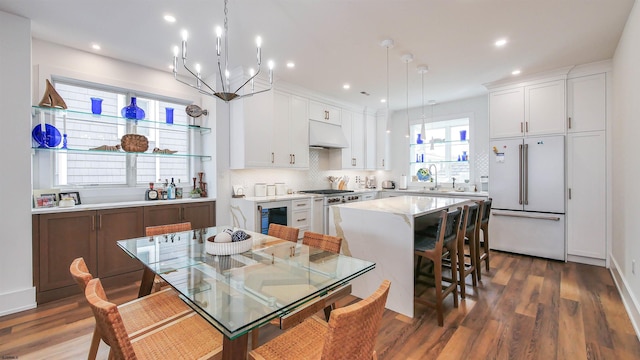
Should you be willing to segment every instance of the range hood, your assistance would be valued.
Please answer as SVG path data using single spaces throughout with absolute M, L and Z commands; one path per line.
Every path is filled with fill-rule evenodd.
M 349 144 L 342 130 L 342 126 L 311 120 L 309 122 L 309 146 L 319 148 L 348 148 Z

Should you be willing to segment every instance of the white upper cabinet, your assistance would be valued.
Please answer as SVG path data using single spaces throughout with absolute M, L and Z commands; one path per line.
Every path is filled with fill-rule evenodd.
M 376 136 L 375 165 L 375 169 L 380 170 L 389 170 L 390 168 L 388 152 L 388 141 L 389 135 L 386 131 L 387 127 L 387 115 L 386 111 L 383 113 L 378 112 L 376 115 Z
M 567 80 L 567 101 L 568 133 L 587 131 L 594 131 L 605 130 L 606 108 L 606 73 L 598 74 L 574 78 Z
M 525 135 L 534 135 L 563 134 L 565 130 L 565 80 L 558 80 L 524 87 L 525 88 Z
M 524 129 L 524 87 L 492 92 L 489 95 L 490 138 L 496 138 L 522 136 Z
M 309 119 L 313 120 L 326 122 L 338 125 L 341 125 L 341 109 L 337 107 L 322 103 L 309 100 Z
M 365 141 L 364 120 L 363 114 L 349 111 L 347 110 L 342 110 L 342 129 L 349 144 L 349 148 L 342 149 L 342 169 L 364 169 L 364 145 Z
M 308 168 L 309 164 L 308 121 L 308 108 L 306 100 L 292 95 L 275 91 L 274 94 L 274 115 L 272 149 L 273 167 L 302 168 Z
M 366 132 L 365 141 L 365 170 L 376 170 L 376 162 L 377 140 L 376 117 L 372 114 L 365 114 L 365 134 Z
M 555 80 L 536 84 L 494 91 L 489 94 L 490 138 L 497 138 L 538 135 L 563 134 L 565 130 L 565 80 Z
M 231 102 L 230 143 L 230 168 L 234 169 L 257 168 L 309 168 L 308 127 L 308 100 L 274 90 Z
M 272 147 L 272 139 L 273 125 L 274 103 L 273 91 L 269 91 L 264 93 L 232 101 L 230 108 L 230 142 L 229 146 L 230 160 L 230 168 L 235 169 L 272 167 L 273 162 L 271 149 Z

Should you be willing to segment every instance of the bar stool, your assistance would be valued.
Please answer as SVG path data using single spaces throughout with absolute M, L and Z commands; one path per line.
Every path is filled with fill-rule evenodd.
M 460 275 L 459 281 L 460 285 L 460 294 L 463 299 L 466 297 L 466 284 L 465 280 L 468 275 L 472 274 L 472 284 L 474 288 L 477 287 L 477 277 L 478 267 L 476 242 L 479 234 L 479 218 L 480 206 L 476 203 L 469 205 L 465 205 L 463 209 L 464 216 L 461 224 L 462 234 L 459 238 L 458 247 L 458 271 Z M 469 254 L 465 254 L 465 240 L 467 240 L 469 249 Z M 465 258 L 469 258 L 469 263 L 466 262 Z
M 274 223 L 269 224 L 268 235 L 289 241 L 294 242 L 298 242 L 299 228 L 290 227 Z
M 451 212 L 441 211 L 437 226 L 435 237 L 419 233 L 415 233 L 414 254 L 418 256 L 418 260 L 416 264 L 415 281 L 417 285 L 420 276 L 429 275 L 420 271 L 422 257 L 429 259 L 433 262 L 434 270 L 435 292 L 435 301 L 430 301 L 417 295 L 414 300 L 419 303 L 435 308 L 437 313 L 438 325 L 442 327 L 444 322 L 444 315 L 443 300 L 449 294 L 453 294 L 454 307 L 458 307 L 458 297 L 457 250 L 458 238 L 460 231 L 460 225 L 462 217 L 462 210 L 459 208 Z M 442 264 L 445 247 L 451 260 L 451 280 L 449 285 L 443 288 Z
M 487 273 L 490 269 L 490 257 L 489 234 L 489 221 L 492 203 L 492 199 L 490 198 L 487 200 L 478 202 L 481 209 L 480 212 L 480 230 L 482 230 L 482 241 L 480 241 L 479 231 L 477 232 L 476 245 L 477 253 L 476 257 L 477 269 L 477 274 L 478 280 L 481 280 L 481 265 L 482 261 L 485 261 L 485 266 Z M 479 251 L 482 247 L 484 252 Z

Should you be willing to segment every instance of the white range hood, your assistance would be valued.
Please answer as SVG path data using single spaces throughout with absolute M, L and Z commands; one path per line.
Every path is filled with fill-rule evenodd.
M 342 130 L 341 126 L 312 120 L 309 120 L 309 147 L 326 148 L 348 148 L 349 144 Z

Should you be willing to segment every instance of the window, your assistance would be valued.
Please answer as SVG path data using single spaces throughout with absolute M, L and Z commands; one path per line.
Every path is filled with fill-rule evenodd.
M 420 135 L 422 123 L 412 124 L 410 128 L 410 172 L 413 181 L 418 181 L 418 170 L 427 169 L 433 164 L 436 168 L 438 183 L 451 182 L 454 177 L 460 183 L 470 179 L 469 159 L 471 155 L 469 151 L 469 116 L 441 121 L 429 122 L 425 123 L 425 134 L 426 139 L 422 139 Z
M 145 111 L 145 119 L 152 120 L 142 122 L 128 121 L 124 122 L 115 118 L 120 116 L 120 109 L 129 104 L 127 95 L 136 97 L 136 94 L 127 94 L 126 90 L 105 88 L 99 89 L 72 82 L 55 81 L 56 90 L 65 100 L 69 110 L 65 122 L 61 116 L 55 116 L 54 126 L 63 132 L 66 127 L 68 149 L 87 150 L 105 145 L 112 146 L 120 144 L 122 136 L 129 133 L 144 135 L 149 141 L 148 154 L 155 148 L 172 150 L 184 154 L 189 153 L 190 143 L 188 127 L 165 125 L 165 108 L 183 109 L 188 102 L 179 103 L 147 95 L 137 96 L 137 105 Z M 171 178 L 180 179 L 188 183 L 189 165 L 188 157 L 149 156 L 125 155 L 121 149 L 118 154 L 79 152 L 55 152 L 53 186 L 109 185 L 125 185 L 134 186 Z M 102 115 L 91 116 L 91 97 L 102 98 Z M 173 123 L 187 125 L 188 119 L 184 111 L 174 111 Z

